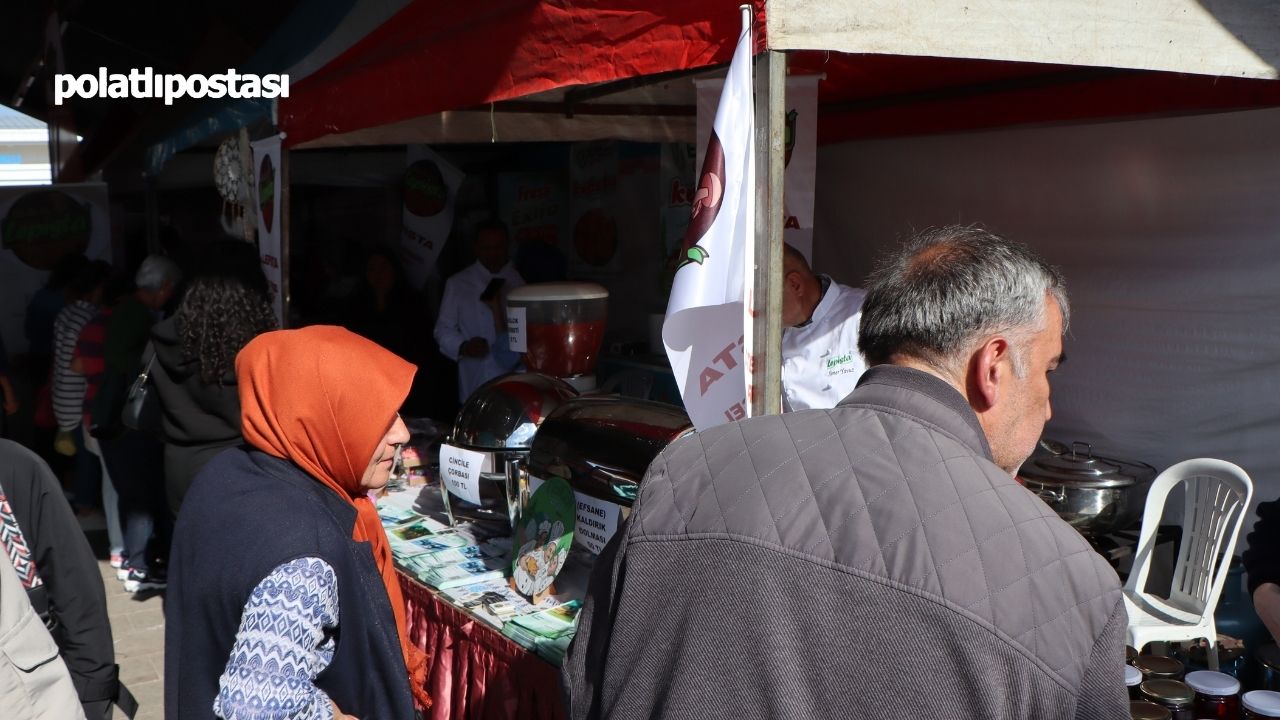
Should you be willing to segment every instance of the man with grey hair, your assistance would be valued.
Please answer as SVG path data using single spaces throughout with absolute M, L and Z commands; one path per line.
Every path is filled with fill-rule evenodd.
M 870 280 L 860 328 L 860 346 L 870 366 L 853 392 L 836 407 L 755 418 L 705 431 L 671 444 L 650 466 L 629 521 L 599 557 L 564 670 L 572 718 L 790 718 L 899 717 L 945 720 L 1122 720 L 1130 717 L 1122 670 L 1126 619 L 1116 574 L 1076 531 L 1012 478 L 1049 417 L 1049 374 L 1060 362 L 1068 301 L 1060 274 L 1027 248 L 977 228 L 950 227 L 924 234 L 893 255 Z

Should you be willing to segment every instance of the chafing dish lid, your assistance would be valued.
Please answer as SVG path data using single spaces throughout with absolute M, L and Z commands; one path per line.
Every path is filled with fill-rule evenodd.
M 565 382 L 553 377 L 536 373 L 525 373 L 502 376 L 482 385 L 468 398 L 457 415 L 450 444 L 462 447 L 495 450 L 529 449 L 538 426 L 561 404 L 577 396 L 577 392 Z
M 582 397 L 564 403 L 545 420 L 536 433 L 530 454 L 530 473 L 543 479 L 554 476 L 565 477 L 576 490 L 630 507 L 637 496 L 639 483 L 651 462 L 670 442 L 694 430 L 684 409 L 663 403 L 616 397 Z

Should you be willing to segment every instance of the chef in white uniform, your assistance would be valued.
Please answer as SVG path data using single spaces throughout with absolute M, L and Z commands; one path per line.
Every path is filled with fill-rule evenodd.
M 860 309 L 865 297 L 865 290 L 840 285 L 827 276 L 814 274 L 802 254 L 790 245 L 784 245 L 782 371 L 784 409 L 788 411 L 815 408 L 832 408 L 853 390 L 866 367 L 857 347 Z
M 505 349 L 505 338 L 498 338 L 498 329 L 506 323 L 495 316 L 494 309 L 502 306 L 492 298 L 481 299 L 486 289 L 496 279 L 503 280 L 498 291 L 503 298 L 511 290 L 524 284 L 523 279 L 509 262 L 509 238 L 505 226 L 499 222 L 493 221 L 480 225 L 473 245 L 477 262 L 448 279 L 434 330 L 434 336 L 442 353 L 458 363 L 459 383 L 459 400 L 463 402 L 482 384 L 493 378 L 513 371 L 520 356 Z

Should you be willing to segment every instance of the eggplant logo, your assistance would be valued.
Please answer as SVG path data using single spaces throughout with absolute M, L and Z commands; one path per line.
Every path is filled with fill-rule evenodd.
M 710 256 L 706 249 L 697 244 L 709 230 L 717 217 L 723 201 L 724 191 L 725 161 L 723 148 L 717 135 L 713 129 L 707 146 L 700 180 L 692 201 L 692 215 L 683 240 L 681 258 L 677 270 L 691 263 L 702 265 Z
M 274 168 L 270 155 L 265 155 L 261 164 L 259 174 L 259 196 L 258 200 L 265 229 L 268 234 L 272 232 L 274 209 L 275 183 Z
M 448 198 L 448 188 L 440 170 L 434 161 L 425 158 L 414 163 L 406 170 L 403 180 L 404 207 L 412 214 L 419 217 L 431 217 L 437 215 L 445 208 Z
M 92 227 L 90 208 L 60 190 L 43 190 L 26 193 L 13 203 L 0 224 L 0 234 L 5 249 L 10 250 L 25 264 L 37 270 L 50 270 L 67 255 L 84 253 L 88 249 Z

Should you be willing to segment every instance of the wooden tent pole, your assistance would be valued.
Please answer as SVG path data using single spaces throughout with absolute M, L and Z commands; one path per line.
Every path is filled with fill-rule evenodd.
M 755 392 L 749 400 L 753 416 L 781 412 L 781 393 L 782 277 L 784 159 L 786 96 L 786 54 L 775 51 L 766 51 L 755 58 L 756 230 L 752 257 L 754 262 L 753 325 L 754 356 L 749 370 Z

